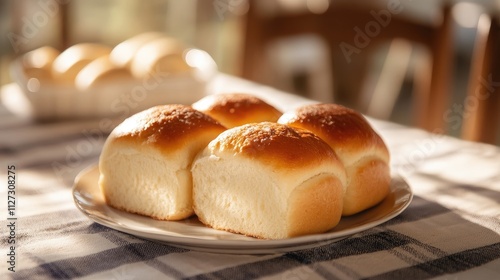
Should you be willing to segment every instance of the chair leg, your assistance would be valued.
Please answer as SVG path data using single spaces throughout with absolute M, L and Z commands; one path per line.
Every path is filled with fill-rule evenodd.
M 443 11 L 443 22 L 438 32 L 436 32 L 432 49 L 432 65 L 429 74 L 432 78 L 430 80 L 428 90 L 421 90 L 416 93 L 420 96 L 415 96 L 415 104 L 414 117 L 416 125 L 431 132 L 440 133 L 445 133 L 448 129 L 445 120 L 445 113 L 448 108 L 448 104 L 450 99 L 450 85 L 452 70 L 453 54 L 451 50 L 453 49 L 452 30 L 453 24 L 450 7 L 445 7 Z
M 481 17 L 478 25 L 478 29 L 469 83 L 468 94 L 464 102 L 464 109 L 462 131 L 462 138 L 467 140 L 484 142 L 494 144 L 496 139 L 498 127 L 500 123 L 500 55 L 498 51 L 500 47 L 500 27 L 497 22 L 492 22 L 489 16 L 485 15 Z

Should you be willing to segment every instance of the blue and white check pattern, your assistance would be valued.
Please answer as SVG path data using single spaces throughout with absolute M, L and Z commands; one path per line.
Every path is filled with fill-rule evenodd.
M 500 279 L 500 151 L 498 147 L 462 141 L 448 137 L 433 135 L 419 130 L 384 122 L 372 121 L 375 127 L 386 141 L 391 150 L 393 171 L 402 174 L 414 190 L 415 196 L 409 208 L 393 220 L 338 242 L 310 249 L 274 255 L 233 255 L 198 252 L 159 244 L 116 231 L 92 222 L 75 207 L 71 192 L 72 182 L 79 171 L 96 162 L 105 137 L 84 135 L 82 131 L 96 126 L 98 121 L 49 123 L 37 124 L 21 120 L 0 108 L 0 154 L 1 182 L 6 182 L 6 165 L 17 165 L 17 185 L 16 272 L 7 271 L 6 207 L 2 205 L 1 278 L 26 279 L 297 279 Z M 285 102 L 290 107 L 305 101 L 291 96 L 274 94 L 273 90 L 262 87 L 254 87 L 260 91 L 268 91 L 267 99 L 275 98 L 274 103 Z M 236 79 L 224 77 L 227 84 L 245 85 Z M 6 205 L 7 188 L 0 189 L 2 204 Z

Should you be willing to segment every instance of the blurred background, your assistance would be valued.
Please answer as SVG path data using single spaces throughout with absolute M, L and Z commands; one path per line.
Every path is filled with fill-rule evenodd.
M 214 58 L 220 71 L 272 86 L 282 90 L 324 102 L 336 102 L 353 108 L 373 117 L 421 127 L 430 131 L 441 132 L 460 137 L 463 118 L 467 111 L 467 94 L 472 86 L 470 82 L 478 24 L 481 14 L 496 15 L 500 9 L 500 0 L 470 0 L 466 1 L 406 0 L 351 1 L 335 0 L 207 0 L 177 0 L 1 0 L 0 5 L 0 85 L 12 83 L 8 67 L 15 58 L 31 50 L 47 45 L 62 50 L 80 42 L 97 42 L 113 46 L 135 35 L 149 31 L 160 31 L 206 51 Z M 421 119 L 423 115 L 433 115 L 431 106 L 441 106 L 438 123 Z M 426 90 L 418 87 L 430 79 L 433 94 L 417 95 Z M 416 44 L 390 35 L 399 33 L 415 38 Z M 445 85 L 446 77 L 433 77 L 440 73 L 449 74 L 449 85 Z M 491 130 L 498 131 L 499 122 L 492 120 Z M 435 96 L 445 93 L 435 101 L 428 101 Z M 363 12 L 353 11 L 351 7 L 360 8 Z M 484 141 L 499 144 L 498 140 Z M 379 38 L 390 39 L 379 43 Z M 345 9 L 345 2 L 351 8 Z

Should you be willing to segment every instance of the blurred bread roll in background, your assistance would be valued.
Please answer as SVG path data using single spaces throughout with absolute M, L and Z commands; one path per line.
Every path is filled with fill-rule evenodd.
M 135 36 L 126 40 L 114 47 L 111 53 L 110 58 L 112 62 L 118 66 L 130 68 L 132 61 L 134 57 L 137 53 L 140 48 L 146 44 L 156 39 L 160 38 L 165 37 L 165 34 L 158 32 L 147 32 Z
M 223 126 L 208 116 L 187 106 L 181 105 L 163 105 L 154 107 L 136 114 L 127 119 L 115 128 L 105 142 L 99 161 L 100 178 L 99 184 L 107 203 L 118 209 L 147 216 L 161 220 L 178 220 L 186 218 L 193 214 L 192 201 L 192 192 L 191 165 L 194 158 L 211 140 L 225 130 Z
M 214 228 L 265 239 L 281 239 L 301 235 L 325 232 L 337 225 L 341 218 L 344 189 L 346 181 L 345 169 L 332 150 L 326 143 L 313 134 L 305 130 L 270 122 L 263 122 L 244 125 L 227 130 L 214 139 L 197 157 L 193 163 L 192 173 L 193 177 L 193 202 L 196 215 L 205 224 Z
M 183 55 L 185 48 L 182 43 L 175 39 L 168 37 L 156 39 L 146 44 L 139 49 L 133 59 L 131 65 L 132 74 L 137 78 L 142 78 L 156 74 L 165 75 L 181 73 L 190 70 L 191 68 L 186 62 Z
M 27 78 L 37 78 L 42 84 L 44 81 L 48 81 L 52 79 L 52 72 L 51 74 L 52 65 L 54 61 L 60 53 L 57 49 L 49 46 L 45 46 L 34 50 L 27 53 L 22 56 L 22 60 L 23 70 Z
M 311 131 L 330 145 L 344 165 L 347 173 L 347 188 L 344 203 L 343 215 L 352 215 L 374 206 L 383 200 L 389 192 L 390 183 L 389 152 L 384 142 L 362 115 L 351 109 L 335 104 L 315 104 L 301 107 L 293 111 L 285 113 L 278 122 Z
M 210 95 L 203 98 L 193 104 L 192 107 L 197 110 L 201 111 L 212 117 L 228 128 L 239 126 L 244 124 L 268 121 L 269 122 L 276 122 L 282 114 L 280 111 L 257 97 L 249 94 L 237 93 L 228 94 Z
M 57 81 L 63 83 L 74 83 L 77 75 L 84 67 L 92 61 L 102 56 L 107 55 L 111 52 L 111 48 L 105 45 L 90 43 L 83 43 L 81 44 L 77 44 L 70 47 L 61 53 L 55 60 L 52 66 L 52 74 Z
M 94 60 L 88 64 L 80 71 L 76 77 L 75 82 L 77 88 L 81 90 L 85 90 L 90 89 L 96 86 L 100 86 L 108 84 L 116 84 L 124 81 L 128 81 L 133 80 L 133 76 L 128 69 L 115 65 L 110 59 L 109 55 L 104 55 Z

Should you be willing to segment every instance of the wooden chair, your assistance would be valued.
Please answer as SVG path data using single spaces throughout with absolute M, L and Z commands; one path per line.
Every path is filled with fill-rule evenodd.
M 246 16 L 246 24 L 242 74 L 244 78 L 260 82 L 265 81 L 267 62 L 264 58 L 265 49 L 275 40 L 285 37 L 311 33 L 319 36 L 327 42 L 332 53 L 343 53 L 344 59 L 348 60 L 353 57 L 370 54 L 371 50 L 383 43 L 388 43 L 397 37 L 423 46 L 429 50 L 432 60 L 426 69 L 421 69 L 416 83 L 413 106 L 414 114 L 413 118 L 416 125 L 429 131 L 442 132 L 446 131 L 446 124 L 443 116 L 448 107 L 453 56 L 452 47 L 452 32 L 451 9 L 448 5 L 443 7 L 440 19 L 437 19 L 435 24 L 424 24 L 401 15 L 397 7 L 375 7 L 366 2 L 365 6 L 356 5 L 331 1 L 329 8 L 323 14 L 317 14 L 304 12 L 300 13 L 280 14 L 269 17 L 260 13 L 253 1 Z M 360 81 L 363 77 L 356 77 L 355 83 Z M 351 94 L 359 94 L 357 91 Z M 361 70 L 360 76 L 364 75 Z
M 485 14 L 479 20 L 475 44 L 472 59 L 467 96 L 464 103 L 464 109 L 462 127 L 462 138 L 467 140 L 484 142 L 494 144 L 497 139 L 500 122 L 500 25 L 499 21 Z

